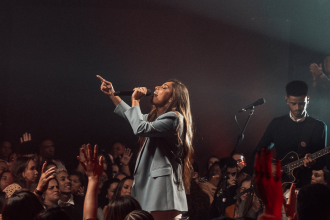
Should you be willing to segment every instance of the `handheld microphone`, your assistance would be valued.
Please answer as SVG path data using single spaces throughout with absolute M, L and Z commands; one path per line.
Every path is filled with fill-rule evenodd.
M 256 106 L 261 105 L 265 103 L 265 99 L 263 98 L 260 99 L 253 103 L 247 106 L 240 110 L 239 109 L 239 113 L 244 112 L 249 109 L 251 109 Z
M 124 91 L 118 91 L 113 94 L 116 96 L 130 96 L 132 95 L 134 91 L 132 90 L 128 90 Z M 146 96 L 149 96 L 151 94 L 151 90 L 149 89 L 147 89 L 147 90 Z

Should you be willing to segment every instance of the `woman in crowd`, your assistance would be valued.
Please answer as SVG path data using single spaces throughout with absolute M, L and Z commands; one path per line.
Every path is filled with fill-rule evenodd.
M 108 207 L 109 207 L 104 219 L 107 220 L 124 220 L 127 215 L 131 212 L 135 210 L 141 210 L 141 207 L 137 200 L 136 200 L 130 196 L 119 196 L 121 197 L 111 200 Z
M 43 197 L 43 203 L 45 208 L 51 207 L 57 205 L 60 197 L 59 186 L 57 179 L 54 178 L 48 182 L 47 190 L 44 192 Z
M 139 88 L 135 88 L 131 97 L 132 103 L 132 107 L 129 106 L 118 97 L 114 95 L 114 90 L 111 83 L 105 80 L 101 76 L 96 76 L 102 81 L 101 91 L 110 97 L 116 107 L 115 112 L 124 118 L 128 120 L 134 132 L 140 139 L 140 150 L 136 165 L 134 176 L 135 182 L 132 192 L 132 196 L 137 199 L 145 210 L 150 212 L 156 220 L 169 219 L 173 219 L 180 214 L 188 209 L 186 199 L 186 195 L 190 190 L 191 163 L 190 159 L 193 151 L 192 144 L 192 120 L 190 108 L 189 94 L 187 88 L 180 82 L 176 80 L 169 80 L 160 86 L 156 86 L 153 97 L 151 98 L 152 110 L 148 115 L 142 115 L 140 107 L 140 100 L 146 95 L 147 91 L 146 87 Z
M 28 220 L 34 220 L 39 213 L 44 210 L 44 209 L 41 203 L 35 194 L 27 190 L 22 190 L 20 191 L 14 192 L 12 196 L 8 199 L 3 209 L 2 216 L 3 220 L 23 220 L 21 219 Z
M 71 170 L 69 178 L 71 182 L 71 193 L 74 195 L 78 195 L 83 196 L 85 193 L 85 189 L 86 183 L 85 179 L 84 174 L 76 170 L 72 171 Z
M 261 205 L 259 200 L 254 189 L 251 189 L 252 185 L 252 178 L 248 175 L 246 178 L 242 180 L 242 181 L 239 186 L 238 184 L 237 194 L 239 194 L 245 191 L 246 190 L 250 189 L 252 190 L 243 194 L 237 199 L 235 213 L 235 218 L 243 217 L 247 217 L 255 219 L 257 219 L 259 213 L 260 215 L 261 213 Z
M 209 170 L 214 163 L 216 162 L 220 162 L 220 158 L 217 158 L 219 157 L 212 155 L 214 156 L 210 156 L 207 161 L 206 168 L 206 172 L 205 170 L 204 176 L 199 179 L 199 182 L 203 183 L 208 181 L 208 174 Z
M 31 184 L 37 182 L 38 178 L 38 173 L 37 169 L 36 164 L 33 157 L 21 156 L 16 159 L 16 160 L 13 166 L 13 170 L 12 172 L 14 180 L 14 183 L 8 186 L 7 188 L 9 187 L 17 189 L 21 188 L 26 189 L 30 191 L 34 191 Z
M 132 195 L 131 194 L 132 187 L 133 183 L 133 178 L 131 177 L 125 177 L 119 182 L 117 187 L 114 193 L 113 198 L 115 199 L 121 196 L 127 195 L 128 196 Z
M 8 170 L 4 171 L 0 176 L 0 190 L 2 191 L 8 186 L 13 183 L 13 178 L 12 173 Z
M 150 213 L 143 210 L 135 210 L 128 214 L 124 220 L 154 220 L 154 219 Z
M 125 173 L 123 172 L 119 172 L 113 177 L 119 180 L 121 180 L 126 177 L 127 177 L 129 176 Z
M 97 218 L 100 220 L 104 219 L 103 218 L 104 213 L 103 211 L 105 207 L 106 206 L 107 206 L 112 199 L 119 182 L 121 182 L 117 179 L 111 179 L 113 180 L 109 180 L 104 183 L 100 191 L 98 198 L 98 214 Z

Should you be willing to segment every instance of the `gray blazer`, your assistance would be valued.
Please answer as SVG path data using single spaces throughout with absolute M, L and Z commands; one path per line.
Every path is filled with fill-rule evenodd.
M 166 113 L 160 116 L 153 122 L 147 122 L 147 115 L 142 115 L 141 110 L 139 106 L 133 107 L 128 106 L 124 101 L 121 101 L 114 112 L 127 119 L 131 126 L 135 135 L 142 137 L 147 137 L 144 143 L 136 162 L 134 173 L 134 182 L 131 194 L 140 204 L 143 210 L 149 211 L 164 211 L 169 210 L 188 211 L 186 196 L 183 184 L 182 175 L 182 165 L 180 160 L 176 156 L 177 150 L 179 146 L 178 141 L 178 128 L 181 120 L 183 120 L 183 115 L 179 118 L 177 114 L 173 112 Z M 183 126 L 180 126 L 180 136 L 183 132 Z

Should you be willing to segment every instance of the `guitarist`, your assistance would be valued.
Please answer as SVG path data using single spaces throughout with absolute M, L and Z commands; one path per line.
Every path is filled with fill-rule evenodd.
M 297 188 L 310 183 L 310 178 L 312 169 L 321 170 L 325 165 L 325 157 L 321 157 L 315 161 L 308 157 L 311 154 L 326 147 L 327 139 L 327 127 L 324 122 L 320 121 L 308 116 L 307 111 L 307 107 L 309 103 L 308 86 L 305 82 L 297 80 L 291 82 L 286 85 L 286 91 L 287 95 L 285 98 L 287 104 L 290 110 L 289 114 L 275 118 L 271 121 L 259 143 L 252 154 L 255 155 L 257 151 L 266 146 L 270 150 L 274 145 L 277 154 L 277 158 L 282 159 L 290 152 L 294 151 L 299 155 L 299 159 L 304 157 L 304 165 L 303 170 L 300 171 L 296 177 L 299 182 Z

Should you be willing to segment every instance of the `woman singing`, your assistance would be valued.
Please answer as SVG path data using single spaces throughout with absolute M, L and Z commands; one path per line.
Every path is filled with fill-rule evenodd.
M 140 149 L 134 172 L 134 182 L 131 194 L 141 205 L 142 209 L 151 212 L 155 220 L 171 220 L 188 209 L 186 198 L 186 193 L 189 194 L 190 186 L 191 165 L 190 160 L 193 152 L 192 143 L 192 122 L 188 90 L 182 83 L 176 80 L 170 80 L 161 86 L 156 86 L 151 102 L 153 106 L 149 114 L 145 115 L 142 114 L 139 106 L 140 101 L 146 94 L 147 90 L 145 87 L 135 88 L 131 98 L 132 100 L 132 107 L 129 106 L 117 96 L 114 96 L 114 90 L 111 83 L 105 80 L 101 77 L 97 76 L 101 81 L 101 91 L 110 97 L 113 102 L 116 106 L 115 113 L 125 118 L 130 124 L 134 132 L 140 139 Z

